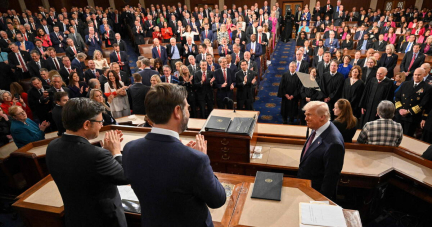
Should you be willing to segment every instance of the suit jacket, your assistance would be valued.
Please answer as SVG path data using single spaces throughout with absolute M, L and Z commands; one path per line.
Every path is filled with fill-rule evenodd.
M 105 37 L 107 33 L 107 31 L 106 31 L 102 34 L 103 36 L 103 40 L 105 40 L 105 46 L 108 47 L 112 47 L 112 46 L 115 42 L 115 33 L 112 29 L 111 31 L 110 29 L 108 38 Z M 110 44 L 108 42 L 109 40 Z
M 52 45 L 55 49 L 57 53 L 64 53 L 65 46 L 67 46 L 67 44 L 66 40 L 67 36 L 62 33 L 64 32 L 59 32 L 57 33 L 58 35 L 63 37 L 63 40 L 60 40 L 53 31 L 51 34 L 50 32 L 50 37 L 52 44 Z
M 196 44 L 192 44 L 191 46 L 191 50 L 189 50 L 189 47 L 187 43 L 186 42 L 187 48 L 184 48 L 183 46 L 184 51 L 183 54 L 184 59 L 185 57 L 185 61 L 186 65 L 189 65 L 189 61 L 188 58 L 190 55 L 197 56 L 198 52 L 198 46 Z
M 258 75 L 254 71 L 248 70 L 247 73 L 247 80 L 246 84 L 242 83 L 244 82 L 244 76 L 245 78 L 244 72 L 240 69 L 236 74 L 236 78 L 237 96 L 237 102 L 240 100 L 252 100 L 254 97 L 253 90 L 254 84 L 252 84 L 252 80 Z
M 128 90 L 128 96 L 130 105 L 132 110 L 133 110 L 133 114 L 140 114 L 144 115 L 146 114 L 145 107 L 144 103 L 145 97 L 150 88 L 150 86 L 145 85 L 141 83 L 134 83 Z
M 32 86 L 30 90 L 26 93 L 28 93 L 28 103 L 31 110 L 35 118 L 38 118 L 41 122 L 49 119 L 49 111 L 51 111 L 52 107 L 52 101 L 49 96 L 45 98 L 43 96 L 37 89 Z M 50 88 L 48 84 L 47 86 L 43 86 L 44 90 L 48 90 Z
M 172 45 L 170 44 L 169 43 L 166 47 L 167 54 L 168 58 L 172 58 L 173 57 L 173 53 L 171 53 L 171 51 Z M 181 45 L 177 43 L 176 45 L 179 52 L 180 59 L 183 55 L 184 49 Z
M 5 39 L 1 38 L 0 39 L 0 47 L 2 51 L 9 53 L 12 51 L 10 50 L 8 42 Z M 13 43 L 13 42 L 11 39 L 10 41 Z
M 325 74 L 323 73 L 329 72 L 330 62 L 328 63 L 327 67 L 325 67 L 324 60 L 323 60 L 317 64 L 317 74 L 318 76 L 322 76 Z
M 213 86 L 210 82 L 210 81 L 213 77 L 213 72 L 209 71 L 211 70 L 206 70 L 206 81 L 201 84 L 203 74 L 201 70 L 199 70 L 194 74 L 193 81 L 194 85 L 196 88 L 196 94 L 197 100 L 206 100 L 206 96 L 208 101 L 209 100 L 214 100 L 213 95 Z
M 33 43 L 30 41 L 24 41 L 25 49 L 29 52 L 31 52 L 34 48 L 35 47 Z M 19 48 L 20 48 L 20 47 L 22 43 L 17 41 L 16 44 Z
M 420 52 L 417 55 L 417 56 L 412 65 L 411 68 L 409 68 L 411 61 L 413 57 L 413 52 L 411 51 L 404 55 L 404 57 L 400 65 L 400 71 L 403 72 L 410 72 L 409 79 L 407 76 L 407 82 L 411 78 L 415 70 L 423 64 L 425 60 L 425 55 Z
M 32 77 L 36 77 L 41 78 L 39 70 L 40 70 L 39 66 L 37 65 L 35 61 L 34 62 L 33 60 L 28 63 L 29 72 L 31 76 Z M 49 66 L 47 61 L 41 58 L 40 59 L 41 68 L 44 68 L 49 69 Z
M 16 66 L 20 65 L 20 63 L 14 52 L 10 52 L 8 55 L 9 66 L 13 69 L 17 70 L 15 72 L 15 73 L 20 72 L 22 72 L 22 69 L 17 68 Z M 31 60 L 31 58 L 30 54 L 26 51 L 20 51 L 22 57 L 24 62 L 27 66 L 28 69 L 28 64 Z
M 255 53 L 253 54 L 251 54 L 251 59 L 255 60 L 259 60 L 259 58 L 263 53 L 262 45 L 260 45 L 256 40 L 255 45 L 256 43 L 255 49 Z M 251 44 L 253 43 L 248 43 L 246 46 L 246 51 L 250 51 L 251 49 Z
M 75 58 L 75 54 L 71 47 L 72 46 L 69 46 L 65 49 L 66 55 L 67 56 L 71 59 L 74 59 Z M 79 53 L 83 51 L 79 51 L 76 45 L 75 48 L 78 54 Z
M 338 40 L 334 38 L 332 41 L 332 43 L 330 43 L 330 38 L 326 39 L 324 43 L 324 47 L 328 50 L 330 50 L 331 53 L 335 52 L 334 49 L 335 48 L 339 49 L 339 42 Z
M 56 66 L 55 65 L 54 60 L 50 57 L 49 57 L 46 59 L 51 70 L 57 70 Z M 60 70 L 63 66 L 62 59 L 58 57 L 56 57 L 60 68 Z
M 151 76 L 155 75 L 159 75 L 160 74 L 156 71 L 149 68 L 147 68 L 143 70 L 138 72 L 141 75 L 142 79 L 142 84 L 146 85 L 147 86 L 151 86 L 150 80 Z
M 386 53 L 383 53 L 378 63 L 378 66 L 381 67 L 386 67 L 388 71 L 387 75 L 386 75 L 389 79 L 393 78 L 394 74 L 394 68 L 395 68 L 397 64 L 398 56 L 397 54 L 393 54 L 389 57 L 388 57 Z M 387 58 L 390 58 L 388 61 L 387 62 Z
M 373 42 L 369 40 L 367 40 L 367 43 L 365 49 L 366 50 L 370 49 L 368 48 L 373 48 L 374 46 Z M 363 44 L 365 40 L 363 39 L 362 39 L 358 41 L 357 48 L 356 48 L 357 50 L 361 50 Z
M 125 52 L 120 51 L 120 61 L 124 63 L 124 66 L 120 66 L 122 71 L 128 72 L 128 73 L 130 72 L 129 61 L 128 54 Z M 117 55 L 115 51 L 110 54 L 110 62 L 119 62 L 118 56 Z
M 125 41 L 121 40 L 118 42 L 116 41 L 118 40 L 114 40 L 114 42 L 117 42 L 120 48 L 120 51 L 127 51 L 127 47 L 126 46 Z
M 97 38 L 94 38 L 94 40 L 90 39 L 88 34 L 85 37 L 85 41 L 88 46 L 88 54 L 91 58 L 92 57 L 95 50 L 99 50 L 102 51 L 101 46 L 101 39 Z
M 161 56 L 159 56 L 159 54 L 155 45 L 152 49 L 152 58 L 157 59 L 155 58 L 160 58 L 165 66 L 166 63 L 167 65 L 167 60 L 168 58 L 166 50 L 166 48 L 160 45 L 159 48 L 160 46 L 160 52 Z
M 228 68 L 226 70 L 226 77 L 227 77 L 226 81 L 227 85 L 224 87 L 221 85 L 225 83 L 224 75 L 223 74 L 222 67 L 221 69 L 215 70 L 214 74 L 213 72 L 215 78 L 214 85 L 217 89 L 217 99 L 222 99 L 228 96 L 232 96 L 232 91 L 230 88 L 231 84 L 235 83 L 235 76 L 234 72 L 230 71 L 232 70 Z
M 226 197 L 225 191 L 217 178 L 213 173 L 208 156 L 196 150 L 190 148 L 182 144 L 180 140 L 171 136 L 153 133 L 148 133 L 145 137 L 130 142 L 126 144 L 123 151 L 125 177 L 130 181 L 132 187 L 141 203 L 141 212 L 148 214 L 141 217 L 141 222 L 143 226 L 213 226 L 211 215 L 207 207 L 214 208 L 220 207 L 225 203 Z M 153 187 L 147 187 L 150 183 Z
M 170 78 L 169 84 L 170 83 L 178 84 L 179 82 L 178 78 L 174 77 L 176 76 L 171 75 Z M 162 82 L 169 82 L 167 81 L 168 79 L 164 76 L 166 75 L 162 75 L 160 79 L 161 79 Z
M 340 174 L 343 166 L 345 150 L 343 137 L 335 125 L 331 121 L 329 127 L 317 137 L 315 139 L 310 145 L 307 151 L 305 153 L 305 146 L 302 150 L 298 173 L 297 176 L 303 179 L 308 179 L 312 181 L 312 187 L 328 198 L 335 198 Z M 306 142 L 307 143 L 311 138 L 310 136 Z
M 247 42 L 247 40 L 246 33 L 243 31 L 242 30 L 239 34 L 238 31 L 239 30 L 236 30 L 232 32 L 232 40 L 234 41 L 236 37 L 237 39 L 240 34 L 240 43 L 243 43 L 243 41 Z
M 400 53 L 405 53 L 407 48 L 408 48 L 408 44 L 409 44 L 408 42 L 404 42 L 400 47 L 401 48 L 397 51 Z M 407 53 L 413 50 L 414 43 L 412 44 L 411 45 L 409 51 Z
M 91 69 L 87 69 L 84 73 L 85 82 L 88 84 L 89 80 L 92 79 L 96 78 L 96 77 L 95 73 L 94 75 Z M 99 72 L 99 75 L 102 76 L 103 72 L 102 70 L 96 69 L 95 68 L 95 72 Z M 102 83 L 101 86 L 103 86 Z
M 236 53 L 232 52 L 234 53 L 231 53 L 231 59 L 232 57 L 231 63 L 234 64 L 235 64 L 236 58 L 237 58 Z M 240 61 L 244 59 L 244 53 L 240 51 L 239 54 Z
M 47 146 L 46 157 L 47 166 L 61 194 L 64 205 L 66 226 L 111 226 L 126 227 L 127 225 L 117 185 L 123 185 L 128 184 L 123 172 L 122 163 L 122 156 L 113 157 L 111 153 L 107 150 L 93 145 L 87 140 L 78 136 L 64 134 L 61 138 L 59 138 L 53 141 Z
M 373 49 L 379 51 L 383 52 L 384 51 L 385 51 L 387 43 L 386 41 L 382 41 L 381 44 L 382 45 L 379 45 L 379 41 L 378 40 L 374 42 L 373 45 Z
M 77 52 L 79 52 L 83 51 L 85 47 L 85 43 L 81 35 L 76 31 L 75 33 L 75 37 L 73 33 L 68 34 L 68 38 L 71 38 L 74 42 L 75 47 L 77 48 Z

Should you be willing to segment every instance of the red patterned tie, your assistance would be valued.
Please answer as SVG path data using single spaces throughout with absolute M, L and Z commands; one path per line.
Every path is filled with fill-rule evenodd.
M 157 47 L 157 50 L 160 58 L 161 58 L 161 54 L 160 47 Z
M 203 84 L 206 80 L 206 78 L 205 71 L 203 71 L 202 80 Z
M 307 143 L 304 151 L 302 157 L 303 158 L 308 150 L 308 149 L 312 143 L 315 137 L 316 133 L 316 131 L 313 131 L 311 134 Z
M 107 34 L 108 38 L 107 36 L 108 45 L 111 45 L 111 43 L 109 39 L 109 31 L 107 31 Z
M 224 68 L 223 73 L 223 74 L 225 82 L 227 82 L 226 68 L 225 70 Z
M 24 72 L 27 72 L 28 71 L 23 59 L 21 55 L 18 53 L 18 57 L 20 64 L 21 65 Z

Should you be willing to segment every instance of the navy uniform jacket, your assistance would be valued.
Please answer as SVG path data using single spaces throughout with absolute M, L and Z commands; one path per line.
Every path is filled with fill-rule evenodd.
M 429 103 L 430 97 L 430 93 L 432 88 L 427 82 L 421 81 L 414 89 L 414 80 L 404 82 L 400 85 L 400 89 L 395 94 L 396 119 L 411 122 L 414 124 L 418 123 L 422 118 L 423 110 L 428 109 L 426 108 Z M 410 111 L 406 116 L 402 116 L 398 113 L 401 108 Z M 423 117 L 423 120 L 426 120 L 427 115 Z
M 343 166 L 345 150 L 343 137 L 340 132 L 334 124 L 330 122 L 330 126 L 312 142 L 307 152 L 304 155 L 305 146 L 302 150 L 298 173 L 297 177 L 304 179 L 308 179 L 312 181 L 312 187 L 328 198 L 331 199 L 335 197 L 341 171 Z
M 180 226 L 213 226 L 211 215 L 208 208 L 217 208 L 222 206 L 226 200 L 225 190 L 213 173 L 208 156 L 198 151 L 183 145 L 180 140 L 172 136 L 153 133 L 148 133 L 145 137 L 130 142 L 125 145 L 123 152 L 124 168 L 126 177 L 129 181 L 141 204 L 141 220 L 142 226 L 158 226 L 163 227 Z

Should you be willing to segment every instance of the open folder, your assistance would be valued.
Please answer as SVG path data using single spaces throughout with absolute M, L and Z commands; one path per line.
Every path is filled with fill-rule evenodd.
M 308 74 L 299 72 L 296 72 L 297 75 L 304 87 L 308 88 L 312 88 L 316 90 L 320 91 L 320 88 L 318 84 L 314 78 Z
M 343 212 L 342 208 L 338 206 L 314 203 L 299 203 L 300 227 L 310 227 L 312 226 L 317 227 L 321 226 L 326 227 L 346 227 L 346 221 Z

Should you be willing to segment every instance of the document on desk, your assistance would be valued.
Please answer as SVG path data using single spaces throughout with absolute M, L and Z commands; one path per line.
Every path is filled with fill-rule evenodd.
M 315 226 L 338 227 L 346 227 L 346 222 L 343 213 L 342 208 L 338 206 L 318 204 L 306 203 L 300 203 L 300 227 L 307 226 Z
M 136 195 L 131 187 L 132 186 L 127 185 L 123 185 L 121 186 L 117 186 L 118 188 L 118 190 L 122 200 L 127 200 L 134 201 L 138 202 L 139 201 Z

